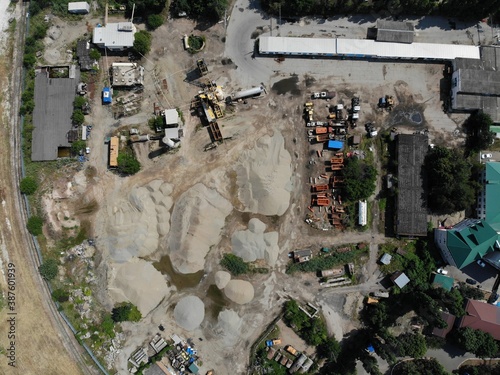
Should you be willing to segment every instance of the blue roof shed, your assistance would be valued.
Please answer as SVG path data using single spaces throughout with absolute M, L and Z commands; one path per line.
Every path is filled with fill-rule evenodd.
M 342 149 L 344 144 L 344 142 L 340 141 L 333 140 L 329 140 L 327 145 L 328 149 Z

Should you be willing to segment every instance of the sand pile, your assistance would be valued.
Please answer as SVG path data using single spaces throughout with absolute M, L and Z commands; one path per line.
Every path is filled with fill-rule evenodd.
M 115 264 L 115 268 L 110 270 L 110 276 L 108 284 L 109 295 L 114 302 L 120 302 L 129 301 L 137 306 L 143 317 L 145 316 L 158 305 L 169 292 L 169 289 L 163 275 L 158 271 L 148 262 L 140 259 L 135 258 L 128 262 L 120 264 Z
M 254 290 L 253 286 L 250 282 L 242 280 L 230 280 L 224 289 L 224 292 L 227 298 L 228 298 L 234 302 L 240 304 L 244 304 L 248 303 L 253 300 L 254 294 Z
M 215 330 L 221 337 L 221 342 L 222 346 L 227 347 L 233 347 L 238 341 L 242 335 L 243 321 L 235 311 L 231 310 L 224 310 L 219 313 L 217 327 L 216 325 Z
M 105 226 L 103 233 L 100 238 L 99 243 L 101 248 L 107 249 L 112 260 L 116 262 L 125 262 L 134 257 L 142 257 L 150 254 L 157 250 L 160 236 L 166 235 L 169 231 L 170 210 L 172 205 L 172 199 L 170 195 L 172 191 L 172 186 L 160 180 L 155 180 L 142 187 L 136 187 L 132 189 L 127 200 L 121 200 L 107 206 Z
M 273 266 L 275 264 L 279 254 L 278 239 L 279 236 L 277 232 L 264 233 L 266 225 L 258 219 L 252 218 L 248 224 L 248 230 L 235 232 L 232 236 L 232 250 L 234 254 L 242 258 L 246 262 L 252 262 L 258 259 L 265 259 L 268 265 Z
M 215 283 L 218 289 L 224 289 L 230 280 L 231 278 L 231 274 L 225 271 L 217 271 L 215 275 Z
M 179 301 L 175 307 L 174 312 L 174 317 L 177 324 L 183 328 L 189 331 L 195 330 L 200 325 L 204 318 L 205 312 L 205 307 L 203 301 L 199 298 L 195 296 L 188 296 L 183 298 Z
M 172 225 L 167 244 L 170 257 L 173 266 L 179 273 L 194 273 L 204 269 L 205 259 L 211 247 L 220 241 L 221 231 L 225 224 L 225 219 L 232 210 L 232 205 L 216 191 L 208 188 L 204 185 L 199 183 L 184 192 L 176 203 L 172 215 Z
M 242 152 L 236 167 L 237 179 L 237 183 L 239 187 L 238 198 L 245 207 L 244 211 L 266 215 L 283 215 L 289 206 L 290 200 L 290 193 L 292 189 L 291 176 L 292 178 L 291 157 L 289 153 L 285 148 L 283 135 L 276 131 L 272 137 L 268 136 L 264 136 L 257 141 L 253 149 Z

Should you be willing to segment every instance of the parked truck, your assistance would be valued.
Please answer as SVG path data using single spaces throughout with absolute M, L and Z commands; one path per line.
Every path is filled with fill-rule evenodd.
M 345 272 L 342 268 L 336 268 L 338 269 L 333 269 L 325 270 L 321 271 L 321 277 L 336 277 L 343 276 Z
M 266 345 L 267 347 L 271 347 L 276 345 L 280 345 L 281 343 L 281 339 L 275 339 L 271 340 L 268 340 L 266 341 Z

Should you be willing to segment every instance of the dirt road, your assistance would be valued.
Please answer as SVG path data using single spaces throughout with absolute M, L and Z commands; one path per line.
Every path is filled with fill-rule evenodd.
M 0 357 L 0 374 L 82 374 L 77 364 L 85 362 L 78 344 L 63 324 L 36 269 L 36 259 L 25 226 L 25 216 L 18 187 L 19 178 L 19 119 L 18 115 L 21 77 L 22 47 L 24 39 L 24 23 L 26 10 L 23 3 L 17 3 L 18 25 L 15 36 L 17 43 L 12 56 L 5 52 L 0 58 L 0 87 L 9 87 L 8 96 L 6 91 L 0 106 L 0 147 L 2 154 L 0 161 L 0 234 L 2 277 L 0 283 L 5 294 L 7 281 L 10 288 L 6 299 L 9 303 L 0 313 L 0 345 L 7 355 Z M 12 75 L 6 73 L 12 66 L 16 67 Z M 8 82 L 8 76 L 13 79 Z

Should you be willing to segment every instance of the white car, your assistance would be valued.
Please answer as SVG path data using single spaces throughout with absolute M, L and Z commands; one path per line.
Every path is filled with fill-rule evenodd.
M 88 154 L 90 153 L 90 147 L 86 147 L 85 151 L 87 155 Z
M 486 153 L 488 154 L 483 154 L 481 155 L 482 159 L 488 159 L 492 158 L 492 154 L 490 153 Z
M 480 267 L 484 268 L 486 264 L 481 260 L 478 260 L 477 263 Z
M 448 271 L 442 268 L 438 268 L 440 269 L 437 269 L 437 273 L 445 275 L 449 274 L 448 273 Z

